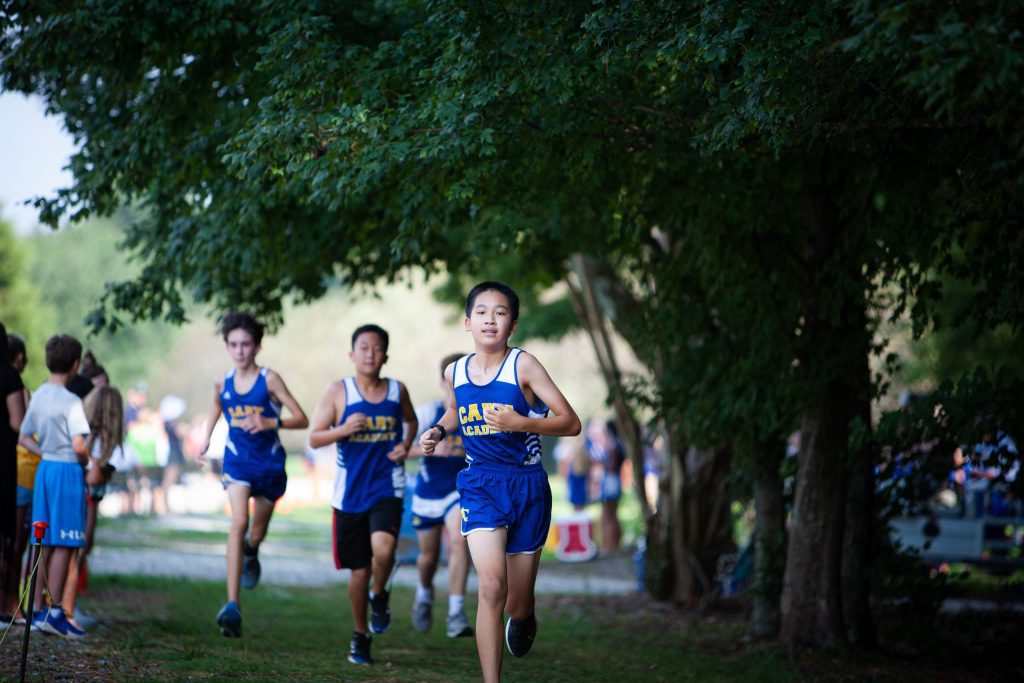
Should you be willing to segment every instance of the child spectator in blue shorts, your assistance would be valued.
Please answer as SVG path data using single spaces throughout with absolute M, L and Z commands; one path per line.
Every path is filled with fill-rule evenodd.
M 90 431 L 81 399 L 64 387 L 68 379 L 76 375 L 82 354 L 82 345 L 69 335 L 57 335 L 46 341 L 45 360 L 51 376 L 34 394 L 20 429 L 19 442 L 28 450 L 42 457 L 35 479 L 32 508 L 34 520 L 48 523 L 48 528 L 43 540 L 42 579 L 36 582 L 35 604 L 42 606 L 32 616 L 32 628 L 51 634 L 72 638 L 84 637 L 85 632 L 68 621 L 60 603 L 71 560 L 76 549 L 84 546 L 86 539 L 86 491 L 83 467 L 88 461 L 86 438 Z M 51 603 L 48 607 L 43 603 L 42 591 L 45 585 L 48 589 Z M 38 436 L 38 443 L 32 438 L 33 433 Z
M 333 543 L 336 568 L 352 570 L 347 590 L 355 626 L 347 661 L 354 664 L 372 664 L 370 631 L 383 634 L 391 625 L 387 582 L 395 564 L 395 552 L 401 523 L 405 485 L 404 462 L 417 429 L 417 420 L 406 386 L 397 380 L 381 377 L 381 370 L 388 357 L 389 334 L 377 325 L 363 325 L 353 332 L 350 356 L 357 373 L 328 385 L 317 407 L 309 440 L 310 446 L 316 449 L 336 442 L 338 466 L 332 498 L 333 516 Z M 372 610 L 368 626 L 366 613 L 368 602 Z
M 215 618 L 224 637 L 241 637 L 242 616 L 239 604 L 240 585 L 250 590 L 256 586 L 262 573 L 257 552 L 266 535 L 276 502 L 286 491 L 285 451 L 278 437 L 278 429 L 305 429 L 309 420 L 277 372 L 256 364 L 265 327 L 250 314 L 235 312 L 224 316 L 220 330 L 235 368 L 214 380 L 215 391 L 213 405 L 209 413 L 203 442 L 200 448 L 200 464 L 204 464 L 212 433 L 223 411 L 228 424 L 228 436 L 225 449 L 222 481 L 233 513 L 227 547 L 227 601 Z M 249 506 L 251 498 L 253 511 L 250 525 Z M 287 408 L 288 416 L 284 417 L 282 408 Z
M 476 285 L 467 295 L 464 326 L 473 336 L 475 352 L 448 367 L 445 374 L 451 388 L 446 414 L 419 437 L 422 450 L 429 456 L 450 431 L 462 434 L 468 467 L 457 476 L 462 513 L 462 534 L 466 536 L 480 586 L 476 625 L 477 643 L 484 681 L 497 683 L 501 673 L 503 612 L 507 610 L 510 617 L 504 629 L 505 643 L 512 655 L 520 658 L 530 650 L 538 627 L 534 613 L 534 589 L 540 557 L 550 526 L 552 497 L 541 461 L 540 435 L 575 436 L 582 430 L 578 417 L 537 358 L 506 343 L 518 325 L 519 300 L 514 290 L 503 282 L 489 281 Z

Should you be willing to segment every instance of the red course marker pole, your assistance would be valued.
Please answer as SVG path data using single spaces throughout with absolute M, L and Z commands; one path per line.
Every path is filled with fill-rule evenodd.
M 19 681 L 24 682 L 28 649 L 32 624 L 34 595 L 37 577 L 37 565 L 39 554 L 41 550 L 41 542 L 48 527 L 47 522 L 37 521 L 32 524 L 33 530 L 33 542 L 31 546 L 32 550 L 29 564 L 31 568 L 27 610 L 25 617 L 26 621 L 22 647 L 19 674 Z

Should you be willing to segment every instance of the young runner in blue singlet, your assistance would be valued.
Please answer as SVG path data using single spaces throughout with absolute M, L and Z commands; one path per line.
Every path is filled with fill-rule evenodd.
M 514 290 L 502 282 L 490 281 L 476 285 L 467 296 L 465 329 L 473 334 L 475 353 L 456 362 L 445 371 L 451 386 L 448 409 L 440 421 L 422 434 L 419 446 L 429 455 L 448 434 L 457 430 L 462 436 L 469 466 L 457 476 L 463 518 L 462 533 L 466 536 L 479 582 L 479 600 L 476 625 L 478 651 L 485 681 L 496 682 L 501 676 L 503 611 L 507 610 L 510 618 L 504 629 L 505 644 L 515 657 L 526 655 L 535 637 L 534 590 L 540 555 L 550 524 L 551 496 L 545 473 L 540 464 L 539 435 L 572 436 L 581 432 L 579 418 L 536 358 L 518 348 L 509 348 L 507 343 L 518 324 L 519 300 Z
M 261 577 L 257 551 L 266 534 L 275 503 L 284 494 L 287 481 L 285 470 L 285 452 L 278 438 L 278 429 L 302 429 L 308 426 L 308 419 L 277 373 L 256 365 L 255 358 L 260 349 L 264 326 L 247 313 L 230 313 L 222 320 L 221 331 L 234 366 L 224 377 L 215 378 L 214 401 L 208 416 L 204 441 L 200 449 L 200 462 L 204 463 L 213 430 L 223 412 L 229 426 L 223 468 L 223 482 L 233 512 L 227 547 L 227 602 L 217 615 L 217 623 L 225 637 L 241 637 L 241 612 L 239 604 L 239 585 L 252 589 Z M 249 499 L 253 500 L 253 514 L 250 526 Z M 282 416 L 282 406 L 288 410 L 288 417 Z
M 412 610 L 412 622 L 415 629 L 422 633 L 428 632 L 432 626 L 433 580 L 440 559 L 442 531 L 447 532 L 449 541 L 448 565 L 449 601 L 446 622 L 446 633 L 449 638 L 470 637 L 474 633 L 465 614 L 464 601 L 468 569 L 468 547 L 461 533 L 461 511 L 456 484 L 457 475 L 466 467 L 465 451 L 460 434 L 449 434 L 445 441 L 436 447 L 432 456 L 424 455 L 418 444 L 413 444 L 409 457 L 422 457 L 416 476 L 412 500 L 412 525 L 416 529 L 419 548 L 417 563 L 419 579 Z M 421 427 L 437 424 L 447 410 L 446 401 L 441 400 L 417 407 L 417 417 Z M 462 354 L 453 354 L 442 360 L 440 384 L 447 397 L 449 389 L 444 373 L 448 366 L 460 358 Z
M 386 331 L 375 325 L 363 325 L 353 333 L 350 357 L 356 367 L 356 375 L 330 384 L 325 391 L 315 414 L 309 442 L 314 449 L 337 442 L 338 466 L 332 500 L 334 529 L 333 537 L 335 562 L 338 569 L 352 569 L 348 590 L 355 628 L 347 661 L 357 664 L 372 664 L 370 631 L 383 634 L 390 626 L 389 596 L 385 587 L 395 562 L 395 552 L 401 521 L 405 484 L 404 461 L 416 432 L 417 422 L 408 392 L 402 383 L 379 376 L 386 359 L 389 339 Z M 366 614 L 368 601 L 372 608 L 369 629 Z

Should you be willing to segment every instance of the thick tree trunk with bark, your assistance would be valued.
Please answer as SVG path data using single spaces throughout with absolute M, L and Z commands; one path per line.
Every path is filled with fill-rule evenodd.
M 755 582 L 753 607 L 750 624 L 750 633 L 758 638 L 770 638 L 778 635 L 779 623 L 779 602 L 781 594 L 786 551 L 785 516 L 783 485 L 780 469 L 785 447 L 783 442 L 761 445 L 754 454 L 755 474 L 754 498 L 755 502 Z
M 803 310 L 801 370 L 809 401 L 802 420 L 797 479 L 781 605 L 781 639 L 788 645 L 830 646 L 847 641 L 842 588 L 844 568 L 851 578 L 862 576 L 865 539 L 859 526 L 867 518 L 855 519 L 847 540 L 847 514 L 867 514 L 859 497 L 848 507 L 852 464 L 848 454 L 851 422 L 860 414 L 867 396 L 863 372 L 869 350 L 865 311 L 865 287 L 858 262 L 851 257 L 849 226 L 844 223 L 829 186 L 828 153 L 823 153 L 808 166 L 807 245 L 809 271 Z M 850 596 L 851 604 L 867 605 L 860 597 Z
M 874 498 L 874 465 L 872 441 L 866 437 L 849 456 L 849 485 L 847 497 L 841 574 L 842 608 L 847 639 L 850 643 L 869 649 L 877 646 L 876 634 L 869 606 L 869 584 L 868 571 L 873 523 L 875 519 Z M 865 434 L 869 434 L 871 417 L 869 395 L 870 370 L 866 353 L 860 375 L 862 383 L 857 415 L 865 429 Z

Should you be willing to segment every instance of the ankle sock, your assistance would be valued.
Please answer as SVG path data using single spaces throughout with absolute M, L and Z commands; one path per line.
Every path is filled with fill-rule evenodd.
M 448 611 L 449 615 L 456 615 L 462 612 L 464 607 L 464 595 L 449 595 L 449 604 Z
M 427 588 L 417 584 L 415 599 L 418 602 L 424 602 L 433 603 L 433 593 L 432 588 Z

